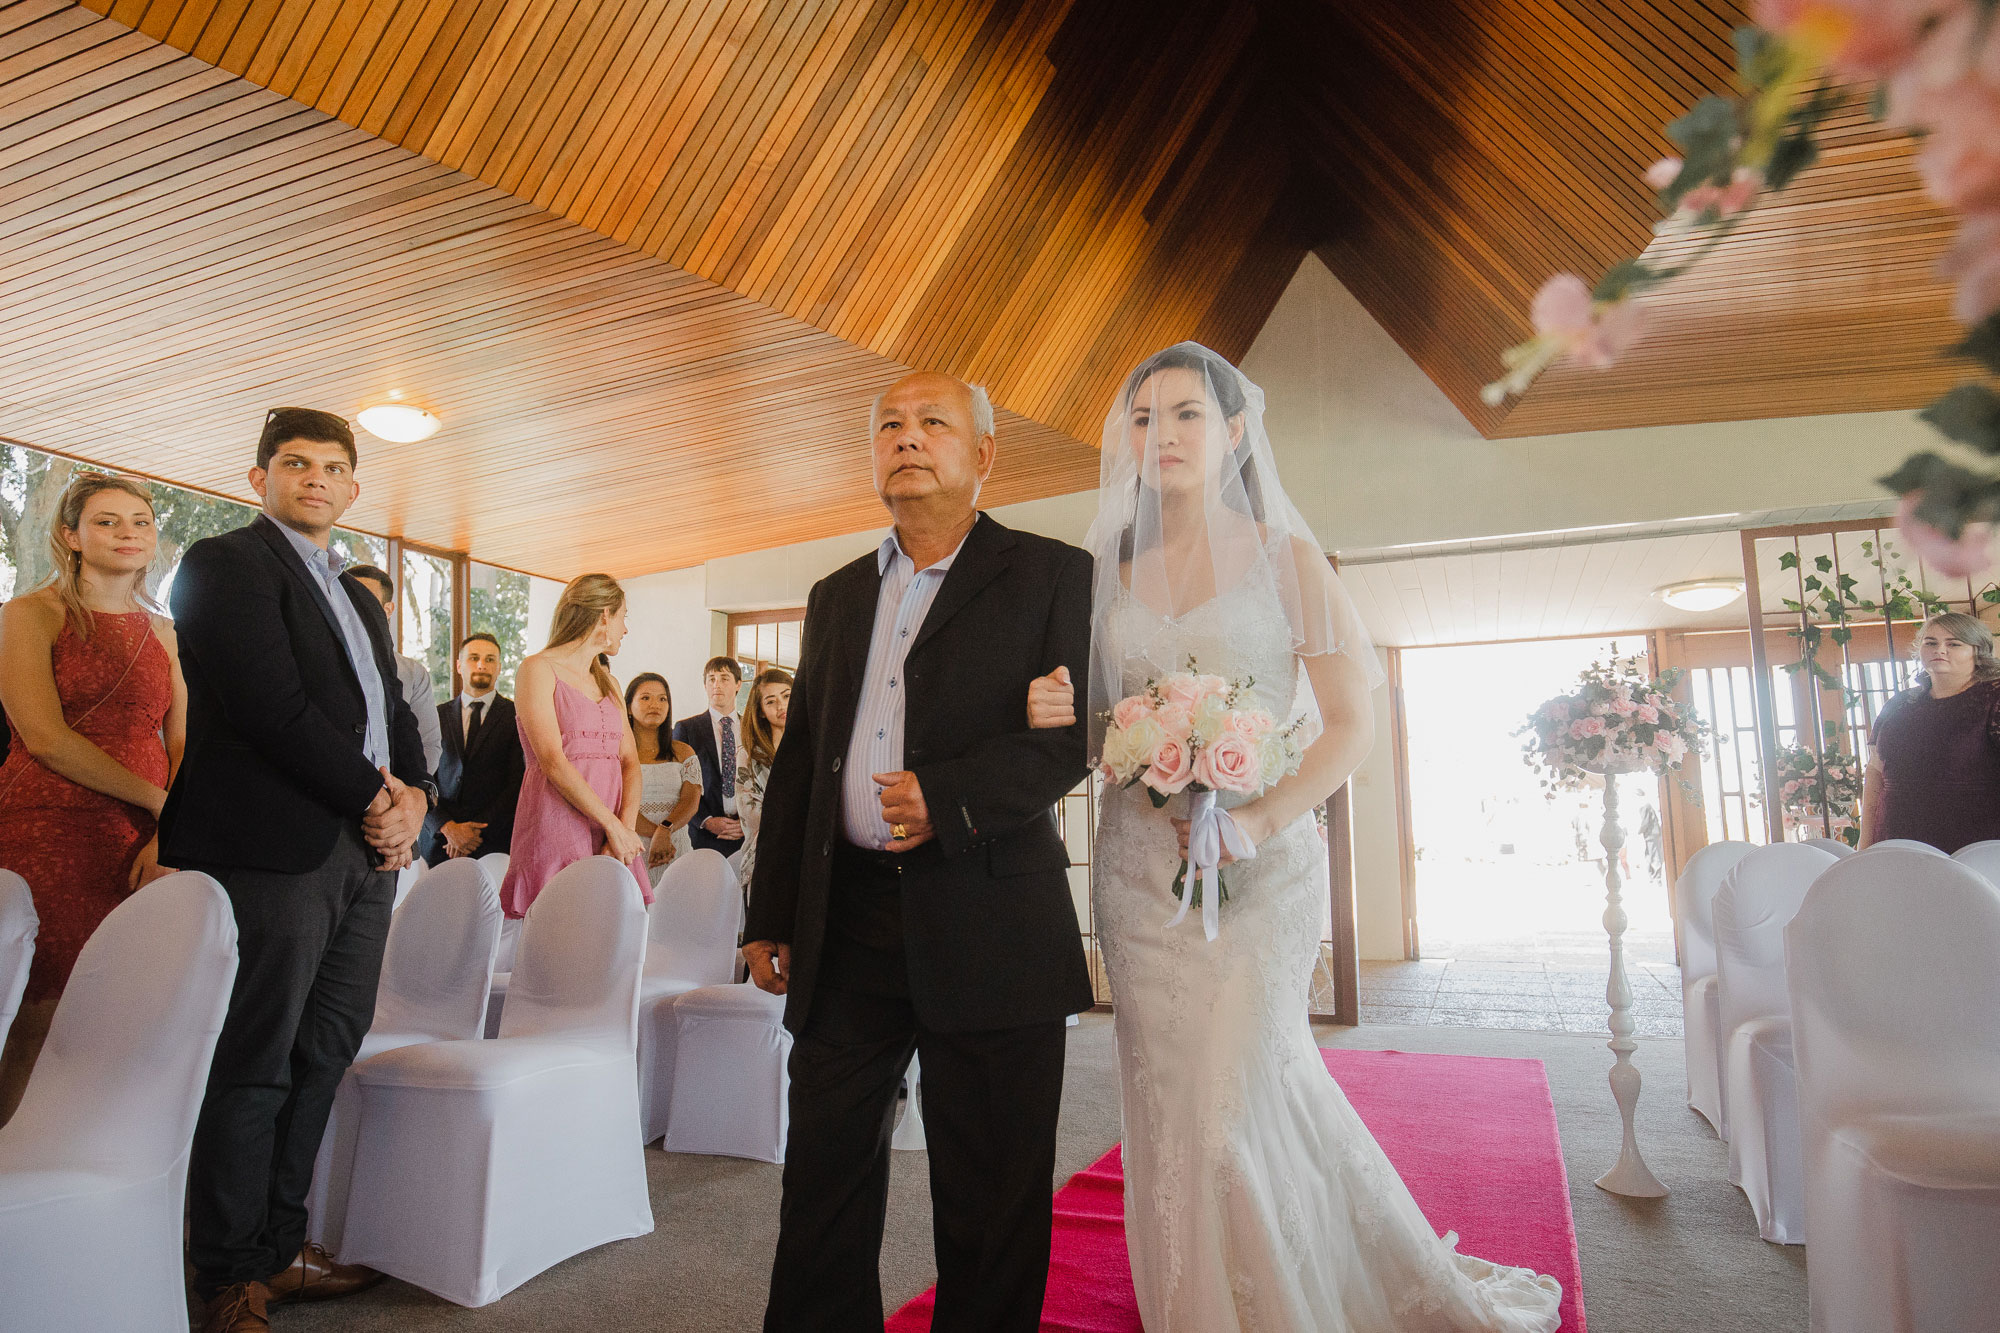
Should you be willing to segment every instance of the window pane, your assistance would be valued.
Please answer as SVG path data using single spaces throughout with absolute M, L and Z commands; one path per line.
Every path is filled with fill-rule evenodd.
M 365 534 L 335 528 L 331 535 L 330 546 L 351 564 L 364 564 L 387 570 L 388 562 L 388 544 L 385 539 Z
M 755 649 L 755 625 L 738 625 L 735 629 L 734 635 L 733 654 L 740 659 L 754 657 Z
M 451 631 L 451 569 L 447 561 L 406 549 L 403 555 L 404 588 L 400 603 L 403 655 L 422 661 L 430 670 L 437 698 L 449 697 L 453 690 Z
M 776 663 L 788 670 L 796 670 L 799 660 L 802 621 L 789 621 L 781 624 L 779 628 L 776 656 Z
M 474 563 L 468 569 L 470 614 L 469 632 L 491 633 L 499 642 L 502 666 L 497 687 L 501 693 L 511 696 L 514 690 L 516 668 L 529 650 L 526 641 L 530 581 L 528 576 Z

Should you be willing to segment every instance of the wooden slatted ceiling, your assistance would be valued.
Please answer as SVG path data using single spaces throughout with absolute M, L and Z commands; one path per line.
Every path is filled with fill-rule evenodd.
M 1479 429 L 1490 436 L 1915 407 L 1960 377 L 1937 353 L 1959 335 L 1934 264 L 1949 240 L 1951 221 L 1924 199 L 1911 163 L 1912 144 L 1851 114 L 1829 129 L 1825 159 L 1688 275 L 1654 299 L 1652 333 L 1624 365 L 1605 371 L 1556 369 L 1509 410 L 1485 407 L 1476 392 L 1499 373 L 1497 351 L 1527 335 L 1526 309 L 1545 276 L 1568 269 L 1593 279 L 1613 262 L 1648 245 L 1657 212 L 1640 173 L 1671 148 L 1660 129 L 1703 94 L 1732 87 L 1730 32 L 1745 20 L 1741 4 L 1709 0 L 1608 4 L 1585 0 L 1300 0 L 1268 11 L 1279 38 L 1272 46 L 1302 167 L 1317 191 L 1316 221 L 1330 233 L 1315 247 L 1328 266 Z M 1670 258 L 1677 245 L 1655 242 L 1653 252 Z
M 0 435 L 240 497 L 263 409 L 279 401 L 314 403 L 350 413 L 394 388 L 419 388 L 449 427 L 424 445 L 392 445 L 365 438 L 354 525 L 473 553 L 478 559 L 559 578 L 593 567 L 624 575 L 689 565 L 720 554 L 855 530 L 881 521 L 865 455 L 868 399 L 902 369 L 886 358 L 72 6 L 26 0 L 0 7 Z M 984 498 L 997 504 L 1094 486 L 1096 451 L 1048 427 L 1003 411 L 1001 464 Z
M 1092 443 L 1117 376 L 1159 345 L 1194 336 L 1232 357 L 1245 350 L 1304 251 L 1284 210 L 1285 144 L 1265 120 L 1251 48 L 1258 21 L 1250 0 L 1088 0 L 276 0 L 88 0 L 89 7 L 146 35 L 899 363 L 945 369 L 991 386 L 997 402 Z

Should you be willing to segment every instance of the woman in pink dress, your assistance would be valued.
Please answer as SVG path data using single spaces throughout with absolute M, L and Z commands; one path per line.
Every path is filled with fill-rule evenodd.
M 598 854 L 608 854 L 632 867 L 636 889 L 648 904 L 652 896 L 636 825 L 642 793 L 642 770 L 618 685 L 604 661 L 621 646 L 626 632 L 625 594 L 608 574 L 585 574 L 568 584 L 554 613 L 548 648 L 523 660 L 516 676 L 517 723 L 528 762 L 518 801 L 509 868 L 501 889 L 502 908 L 509 918 L 523 917 L 549 879 L 572 862 Z

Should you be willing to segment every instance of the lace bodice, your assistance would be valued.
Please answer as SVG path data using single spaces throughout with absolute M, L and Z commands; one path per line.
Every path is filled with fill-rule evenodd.
M 1121 591 L 1106 624 L 1107 648 L 1121 660 L 1124 694 L 1142 690 L 1148 680 L 1184 668 L 1191 655 L 1203 672 L 1234 679 L 1251 677 L 1257 703 L 1282 719 L 1292 714 L 1300 673 L 1288 620 L 1267 574 L 1223 596 L 1201 603 L 1177 618 L 1163 615 L 1126 590 Z

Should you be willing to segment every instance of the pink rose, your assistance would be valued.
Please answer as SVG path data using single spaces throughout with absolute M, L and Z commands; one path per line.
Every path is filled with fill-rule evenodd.
M 1230 684 L 1227 679 L 1214 675 L 1203 675 L 1195 678 L 1195 684 L 1204 696 L 1210 695 L 1226 699 L 1230 691 Z
M 2000 208 L 1991 211 L 1969 215 L 1962 219 L 1955 244 L 1938 265 L 1941 273 L 1958 281 L 1954 313 L 1963 322 L 1975 325 L 2000 308 Z
M 1583 739 L 1604 734 L 1605 725 L 1601 717 L 1591 716 L 1576 720 L 1570 724 L 1569 731 L 1572 738 Z
M 1763 182 L 1761 173 L 1752 168 L 1738 167 L 1728 184 L 1721 187 L 1705 181 L 1687 191 L 1680 200 L 1678 210 L 1681 215 L 1695 217 L 1712 209 L 1723 218 L 1743 211 L 1754 199 Z
M 1556 721 L 1567 721 L 1570 717 L 1570 705 L 1568 699 L 1557 699 L 1549 702 L 1546 706 L 1546 712 L 1550 719 Z
M 1197 678 L 1185 673 L 1173 673 L 1159 683 L 1159 691 L 1168 706 L 1177 707 L 1190 714 L 1205 692 Z
M 1169 735 L 1186 742 L 1193 733 L 1193 717 L 1189 708 L 1171 701 L 1156 710 L 1153 715 L 1154 719 Z
M 1648 724 L 1657 724 L 1659 720 L 1659 713 L 1657 708 L 1650 704 L 1641 704 L 1636 707 L 1635 714 L 1641 723 Z
M 1229 714 L 1227 728 L 1230 732 L 1254 739 L 1269 733 L 1276 728 L 1275 718 L 1268 711 L 1261 709 L 1236 709 Z
M 1679 176 L 1684 166 L 1683 160 L 1678 157 L 1668 157 L 1657 161 L 1649 167 L 1644 175 L 1645 182 L 1656 191 L 1663 191 L 1670 187 Z
M 1152 712 L 1152 707 L 1148 699 L 1141 695 L 1135 695 L 1120 700 L 1113 709 L 1113 721 L 1120 728 L 1128 728 Z
M 1627 698 L 1619 698 L 1614 700 L 1609 704 L 1611 711 L 1621 716 L 1632 716 L 1640 707 Z
M 1922 562 L 1948 577 L 1963 577 L 1985 570 L 1991 562 L 1992 525 L 1983 522 L 1967 523 L 1958 539 L 1952 539 L 1940 530 L 1916 517 L 1915 511 L 1923 496 L 1923 492 L 1912 492 L 1904 496 L 1898 512 L 1898 527 L 1905 541 Z
M 1253 792 L 1261 785 L 1261 765 L 1257 751 L 1248 738 L 1236 732 L 1225 732 L 1203 750 L 1195 762 L 1195 779 L 1214 790 L 1246 793 Z
M 1139 778 L 1143 784 L 1165 795 L 1172 795 L 1184 789 L 1194 779 L 1192 749 L 1184 738 L 1170 735 L 1155 746 L 1149 767 Z

